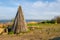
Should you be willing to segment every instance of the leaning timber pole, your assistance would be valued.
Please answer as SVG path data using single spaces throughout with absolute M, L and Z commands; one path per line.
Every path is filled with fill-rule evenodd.
M 13 32 L 16 33 L 26 32 L 27 30 L 26 21 L 25 23 L 24 17 L 21 6 L 19 6 L 16 16 L 14 22 L 12 29 Z

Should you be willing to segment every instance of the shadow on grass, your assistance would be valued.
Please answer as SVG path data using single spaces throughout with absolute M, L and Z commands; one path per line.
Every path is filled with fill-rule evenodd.
M 52 39 L 48 39 L 51 40 L 60 40 L 60 37 L 56 37 Z

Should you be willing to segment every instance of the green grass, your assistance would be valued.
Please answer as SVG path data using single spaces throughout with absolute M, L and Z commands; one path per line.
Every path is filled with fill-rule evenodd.
M 15 32 L 12 31 L 8 32 L 8 34 L 15 34 L 13 33 Z
M 31 26 L 31 30 L 33 26 L 34 28 L 34 25 L 36 29 L 41 29 L 39 30 L 44 29 L 45 29 L 49 32 L 60 32 L 59 29 L 60 31 L 60 24 L 27 24 L 30 28 Z
M 54 27 L 58 26 L 59 28 L 60 24 L 49 24 L 45 23 L 47 24 L 27 24 L 27 26 L 32 27 L 30 26 L 34 26 L 38 27 L 36 26 L 45 27 L 52 27 L 50 26 Z

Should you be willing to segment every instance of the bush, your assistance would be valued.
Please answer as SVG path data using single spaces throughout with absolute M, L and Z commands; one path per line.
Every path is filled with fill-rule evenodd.
M 55 20 L 48 20 L 40 22 L 44 24 L 47 23 L 50 24 L 48 23 L 55 24 Z
M 15 32 L 12 31 L 8 32 L 8 34 L 15 34 L 13 33 Z

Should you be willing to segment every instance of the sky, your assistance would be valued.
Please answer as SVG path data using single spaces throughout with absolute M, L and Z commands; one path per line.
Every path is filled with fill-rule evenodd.
M 57 16 L 60 16 L 60 0 L 0 0 L 0 20 L 5 19 L 9 19 L 7 20 L 14 19 L 18 10 L 18 8 L 19 4 L 22 8 L 25 20 L 26 19 L 34 19 L 38 20 L 36 19 L 43 20 L 50 20 Z

